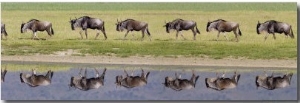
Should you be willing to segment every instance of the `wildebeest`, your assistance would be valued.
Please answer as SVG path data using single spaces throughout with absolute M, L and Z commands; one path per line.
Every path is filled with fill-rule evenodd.
M 69 86 L 72 87 L 77 88 L 81 90 L 86 91 L 92 89 L 97 89 L 101 87 L 102 86 L 104 86 L 104 80 L 105 74 L 107 69 L 105 68 L 103 71 L 102 75 L 100 77 L 100 74 L 97 69 L 95 69 L 96 75 L 95 77 L 89 78 L 85 77 L 87 76 L 87 71 L 85 68 L 85 73 L 83 76 L 81 73 L 83 69 L 80 70 L 79 75 L 81 77 L 71 77 L 71 80 Z
M 264 88 L 268 90 L 272 90 L 280 88 L 283 88 L 289 86 L 290 84 L 293 73 L 286 74 L 281 77 L 281 76 L 274 77 L 273 74 L 273 72 L 271 76 L 269 76 L 267 75 L 265 71 L 264 75 L 262 75 L 256 76 L 256 78 L 255 82 L 258 90 L 258 87 L 260 87 Z
M 265 41 L 266 40 L 269 34 L 273 34 L 273 38 L 276 39 L 275 34 L 276 33 L 281 33 L 279 34 L 284 33 L 287 39 L 288 35 L 289 36 L 292 38 L 294 38 L 294 35 L 292 30 L 292 26 L 286 23 L 281 22 L 274 20 L 269 20 L 267 21 L 263 22 L 265 23 L 261 23 L 258 21 L 256 29 L 258 35 L 259 34 L 264 31 L 267 31 L 267 33 L 265 37 Z
M 5 24 L 4 23 L 1 23 L 1 39 L 3 39 L 3 34 L 6 38 L 6 40 L 8 35 L 6 31 Z
M 223 73 L 222 77 L 217 76 L 216 78 L 205 78 L 206 87 L 209 88 L 220 91 L 225 89 L 229 89 L 234 88 L 238 85 L 239 77 L 240 79 L 240 74 L 237 74 L 235 71 L 234 74 L 231 78 L 225 78 L 225 73 Z
M 133 76 L 132 74 L 130 77 L 125 69 L 124 71 L 126 75 L 124 78 L 122 75 L 120 75 L 116 76 L 116 80 L 115 84 L 118 86 L 122 86 L 126 88 L 131 88 L 141 86 L 143 86 L 147 84 L 147 79 L 150 73 L 151 72 L 147 72 L 145 75 L 143 68 L 142 70 L 141 68 L 142 72 L 140 76 Z
M 36 32 L 39 31 L 45 31 L 45 29 L 50 37 L 53 35 L 54 35 L 53 26 L 52 28 L 52 23 L 47 21 L 41 21 L 36 19 L 32 19 L 30 20 L 26 23 L 22 23 L 21 26 L 21 33 L 23 33 L 27 31 L 27 29 L 31 30 L 33 33 L 32 39 L 40 39 L 37 36 Z
M 83 17 L 73 19 L 71 20 L 70 18 L 71 28 L 73 30 L 75 30 L 76 27 L 79 27 L 83 29 L 79 32 L 81 36 L 81 40 L 82 38 L 83 40 L 82 31 L 85 31 L 86 39 L 88 38 L 87 35 L 87 30 L 88 28 L 92 29 L 96 29 L 97 31 L 97 33 L 95 38 L 96 40 L 99 35 L 99 34 L 101 30 L 104 35 L 106 41 L 107 38 L 105 30 L 104 21 L 100 19 L 96 18 L 94 18 L 87 16 L 81 16 Z
M 178 91 L 185 89 L 190 89 L 195 88 L 196 83 L 199 77 L 200 76 L 196 76 L 194 72 L 194 70 L 192 76 L 190 80 L 186 79 L 181 79 L 181 78 L 180 74 L 179 77 L 176 72 L 175 75 L 175 79 L 174 79 L 171 77 L 165 77 L 165 83 L 163 83 L 165 87 L 167 87 L 172 89 Z
M 121 32 L 125 29 L 127 30 L 126 35 L 125 33 L 124 40 L 129 32 L 130 31 L 141 31 L 142 33 L 142 41 L 144 38 L 145 33 L 147 33 L 150 40 L 151 42 L 151 35 L 148 28 L 148 23 L 139 21 L 132 19 L 127 19 L 123 21 L 118 21 L 117 19 L 116 27 L 116 31 L 121 31 Z
M 197 23 L 195 21 L 187 20 L 180 19 L 176 19 L 171 22 L 165 22 L 166 24 L 162 27 L 166 27 L 166 32 L 169 33 L 171 29 L 175 29 L 176 31 L 176 40 L 178 37 L 178 33 L 180 33 L 181 37 L 184 37 L 182 38 L 187 39 L 182 35 L 181 31 L 184 30 L 192 30 L 194 36 L 194 40 L 196 40 L 196 35 L 197 33 L 200 34 L 200 32 L 197 27 Z
M 5 70 L 2 71 L 1 69 L 1 82 L 4 82 L 5 80 L 5 76 L 7 72 L 6 68 Z
M 51 84 L 51 80 L 53 76 L 53 71 L 49 70 L 46 75 L 38 75 L 36 74 L 36 70 L 34 69 L 32 69 L 32 74 L 26 74 L 20 73 L 20 77 L 21 83 L 23 83 L 27 84 L 32 87 L 43 86 L 47 86 L 47 85 Z
M 223 32 L 225 38 L 228 40 L 228 37 L 227 37 L 225 32 L 229 32 L 233 31 L 235 35 L 236 40 L 237 42 L 239 41 L 238 36 L 242 36 L 242 32 L 240 30 L 239 24 L 235 22 L 232 22 L 221 19 L 219 19 L 212 21 L 208 21 L 206 31 L 209 32 L 213 29 L 217 30 L 218 31 L 217 40 L 219 39 L 220 32 Z

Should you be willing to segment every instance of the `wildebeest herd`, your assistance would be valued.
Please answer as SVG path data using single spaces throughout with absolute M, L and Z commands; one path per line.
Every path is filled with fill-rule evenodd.
M 87 29 L 96 29 L 97 33 L 95 39 L 99 36 L 101 30 L 103 34 L 106 41 L 107 37 L 106 35 L 104 21 L 100 19 L 87 16 L 81 16 L 83 17 L 72 19 L 70 18 L 71 29 L 75 31 L 75 28 L 81 28 L 82 30 L 80 31 L 81 39 L 83 39 L 82 32 L 85 32 L 86 39 L 88 38 Z M 257 35 L 264 31 L 268 32 L 267 33 L 264 40 L 266 40 L 269 34 L 273 34 L 274 39 L 276 39 L 275 32 L 280 34 L 284 33 L 286 37 L 291 36 L 289 37 L 294 38 L 294 33 L 293 35 L 292 27 L 290 24 L 274 20 L 269 20 L 262 23 L 258 22 L 256 28 Z M 240 24 L 235 22 L 223 20 L 224 19 L 218 19 L 216 20 L 207 22 L 206 29 L 207 32 L 214 30 L 218 31 L 217 39 L 218 41 L 220 33 L 223 33 L 225 38 L 229 40 L 225 32 L 234 32 L 237 43 L 239 40 L 239 36 L 242 36 L 242 33 L 240 29 Z M 197 22 L 190 20 L 184 20 L 179 18 L 174 20 L 170 22 L 165 21 L 165 25 L 162 27 L 165 27 L 167 33 L 170 33 L 171 28 L 172 29 L 176 30 L 176 39 L 178 38 L 178 34 L 180 34 L 182 38 L 186 39 L 182 34 L 182 30 L 190 30 L 193 32 L 194 40 L 196 40 L 196 35 L 201 33 L 197 26 Z M 127 36 L 130 31 L 142 31 L 142 41 L 146 33 L 151 41 L 151 35 L 149 29 L 148 23 L 142 21 L 138 21 L 133 19 L 127 19 L 123 21 L 117 20 L 116 27 L 116 31 L 122 31 L 126 28 L 126 32 L 124 38 Z M 38 39 L 36 31 L 46 31 L 50 37 L 54 34 L 52 23 L 47 21 L 41 21 L 36 19 L 32 19 L 25 23 L 21 23 L 21 33 L 25 32 L 30 29 L 33 33 L 32 39 Z M 1 23 L 1 39 L 3 39 L 3 34 L 5 37 L 8 35 L 6 31 L 5 24 Z
M 107 69 L 105 68 L 100 76 L 98 69 L 95 69 L 95 77 L 87 78 L 87 70 L 86 68 L 83 75 L 82 73 L 83 69 L 80 69 L 79 76 L 77 77 L 71 77 L 69 87 L 76 88 L 80 90 L 85 91 L 93 89 L 97 89 L 104 86 L 105 76 Z M 257 88 L 261 87 L 268 90 L 272 90 L 285 87 L 290 86 L 293 73 L 285 74 L 282 76 L 273 76 L 275 75 L 268 76 L 265 71 L 263 75 L 259 75 L 255 77 L 255 83 Z M 235 71 L 233 76 L 229 78 L 225 77 L 224 71 L 221 77 L 216 72 L 216 77 L 205 78 L 205 83 L 206 87 L 214 90 L 221 91 L 227 89 L 232 89 L 237 87 L 241 74 L 239 74 Z M 139 87 L 147 85 L 150 72 L 146 72 L 141 68 L 141 74 L 134 77 L 133 72 L 129 75 L 126 70 L 124 70 L 125 76 L 121 75 L 117 75 L 115 80 L 115 84 L 117 87 L 120 86 L 130 89 L 130 88 Z M 170 76 L 165 77 L 163 85 L 166 87 L 176 91 L 187 90 L 195 88 L 198 79 L 200 78 L 199 75 L 196 75 L 193 69 L 191 79 L 181 79 L 181 75 L 175 72 L 175 78 L 169 77 Z M 50 85 L 53 77 L 54 72 L 50 70 L 44 75 L 36 75 L 36 69 L 32 69 L 32 73 L 27 74 L 21 73 L 19 75 L 21 83 L 25 83 L 31 87 L 44 86 Z M 1 81 L 4 82 L 7 71 L 5 67 L 5 70 L 1 71 Z

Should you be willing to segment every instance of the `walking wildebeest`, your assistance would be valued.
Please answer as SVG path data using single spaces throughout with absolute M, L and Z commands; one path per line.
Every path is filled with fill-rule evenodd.
M 175 29 L 176 31 L 176 40 L 178 37 L 178 33 L 180 33 L 181 37 L 184 37 L 182 38 L 187 39 L 182 35 L 181 31 L 184 30 L 192 30 L 194 36 L 194 40 L 196 40 L 196 35 L 197 33 L 200 34 L 200 32 L 197 27 L 197 23 L 193 21 L 190 20 L 176 19 L 171 22 L 165 22 L 166 24 L 162 27 L 166 27 L 166 32 L 169 33 L 171 29 Z
M 124 71 L 126 75 L 124 79 L 122 75 L 120 75 L 116 76 L 116 80 L 115 84 L 118 86 L 122 86 L 126 88 L 131 88 L 141 86 L 143 86 L 147 84 L 147 79 L 150 73 L 151 72 L 148 72 L 145 74 L 143 69 L 141 69 L 142 71 L 141 76 L 133 76 L 133 73 L 130 77 L 128 74 L 126 70 L 124 70 Z
M 125 19 L 127 20 L 121 21 L 119 22 L 117 19 L 116 28 L 117 31 L 121 31 L 122 32 L 125 28 L 127 31 L 124 37 L 124 40 L 129 32 L 130 31 L 141 31 L 142 33 L 142 41 L 144 38 L 145 32 L 147 33 L 150 40 L 151 42 L 151 35 L 148 29 L 148 23 L 139 21 L 132 19 Z
M 237 42 L 239 41 L 238 36 L 242 36 L 242 34 L 240 30 L 239 24 L 235 22 L 232 22 L 221 19 L 219 19 L 212 21 L 208 21 L 206 31 L 209 32 L 213 29 L 217 30 L 218 31 L 217 40 L 218 41 L 220 33 L 221 32 L 223 32 L 224 36 L 227 40 L 229 40 L 228 37 L 227 37 L 225 32 L 229 32 L 233 31 L 235 35 L 236 40 Z
M 174 90 L 179 91 L 185 89 L 190 89 L 195 88 L 196 83 L 199 77 L 200 76 L 196 76 L 194 72 L 194 70 L 192 76 L 190 80 L 186 79 L 179 79 L 181 78 L 180 74 L 179 77 L 176 72 L 175 75 L 175 79 L 172 78 L 167 76 L 166 78 L 165 76 L 165 83 L 163 83 L 165 87 L 168 87 Z
M 46 75 L 38 75 L 36 74 L 36 70 L 34 69 L 32 69 L 32 74 L 26 74 L 20 73 L 20 77 L 21 83 L 23 83 L 27 84 L 32 87 L 43 86 L 47 86 L 47 85 L 51 84 L 51 80 L 53 76 L 53 71 L 49 70 Z
M 73 19 L 71 20 L 70 18 L 71 28 L 73 30 L 75 30 L 76 27 L 80 27 L 83 29 L 79 32 L 81 36 L 81 40 L 82 38 L 83 40 L 82 31 L 85 31 L 86 39 L 88 38 L 87 35 L 87 29 L 89 28 L 95 30 L 93 29 L 97 29 L 98 30 L 95 38 L 96 40 L 99 35 L 99 34 L 101 30 L 104 35 L 106 41 L 107 38 L 105 30 L 104 21 L 100 19 L 96 18 L 94 18 L 87 16 L 81 16 L 83 17 Z
M 103 71 L 102 75 L 100 76 L 99 70 L 95 69 L 96 75 L 95 77 L 89 78 L 86 77 L 87 73 L 87 71 L 85 68 L 85 73 L 83 76 L 81 73 L 83 69 L 80 70 L 79 75 L 81 77 L 71 77 L 71 80 L 69 86 L 72 87 L 77 88 L 81 90 L 86 91 L 92 89 L 97 89 L 101 87 L 102 86 L 104 86 L 104 80 L 105 74 L 107 69 L 105 68 Z
M 7 34 L 5 26 L 5 24 L 1 23 L 1 41 L 3 38 L 3 34 L 6 38 L 7 39 L 8 34 Z
M 234 88 L 238 85 L 239 77 L 240 79 L 240 74 L 237 74 L 235 71 L 234 74 L 231 78 L 225 78 L 225 73 L 223 73 L 222 77 L 217 76 L 216 78 L 205 78 L 206 87 L 209 88 L 220 91 L 225 89 L 229 89 Z
M 279 34 L 284 33 L 287 39 L 288 35 L 289 36 L 292 38 L 294 38 L 294 35 L 292 30 L 292 26 L 286 23 L 281 22 L 273 20 L 269 20 L 263 23 L 260 23 L 259 20 L 256 28 L 257 34 L 259 34 L 264 31 L 267 31 L 267 33 L 265 37 L 265 41 L 266 40 L 269 34 L 273 34 L 273 38 L 276 39 L 275 34 L 276 33 L 281 33 Z
M 45 29 L 50 37 L 53 35 L 54 35 L 53 26 L 52 28 L 52 23 L 47 21 L 41 21 L 36 19 L 32 19 L 30 20 L 26 23 L 22 23 L 21 26 L 21 33 L 23 33 L 27 31 L 27 29 L 32 30 L 33 34 L 32 39 L 40 39 L 37 36 L 36 32 L 39 31 L 45 31 Z
M 280 88 L 283 88 L 289 86 L 290 84 L 293 73 L 286 74 L 281 77 L 281 76 L 274 77 L 273 74 L 273 72 L 271 76 L 269 76 L 267 75 L 265 71 L 264 74 L 265 75 L 262 75 L 256 76 L 256 82 L 255 82 L 258 90 L 258 87 L 260 87 L 264 88 L 268 90 L 272 90 Z
M 1 82 L 4 82 L 5 80 L 5 76 L 7 72 L 6 68 L 3 72 L 1 69 Z

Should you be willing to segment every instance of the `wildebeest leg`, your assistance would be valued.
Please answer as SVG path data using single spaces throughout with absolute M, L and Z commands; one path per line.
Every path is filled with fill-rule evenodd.
M 100 33 L 100 30 L 97 30 L 96 36 L 95 39 L 96 40 Z
M 48 29 L 46 30 L 49 36 L 47 39 L 52 37 L 50 30 L 51 29 Z
M 194 40 L 196 40 L 196 33 L 194 29 L 191 29 L 193 33 L 194 37 Z
M 181 31 L 179 31 L 182 38 L 183 37 L 185 41 L 187 39 L 183 36 Z
M 238 35 L 237 30 L 239 29 L 236 29 L 233 31 L 235 35 L 236 41 L 236 42 L 240 41 L 238 39 Z
M 143 30 L 142 31 L 142 40 L 144 40 L 145 33 L 145 29 Z
M 37 33 L 35 32 L 33 32 L 33 38 L 31 39 L 35 39 L 39 40 L 38 36 L 37 38 Z
M 179 31 L 177 31 L 176 34 L 176 41 L 178 39 L 178 35 Z
M 217 35 L 217 41 L 218 41 L 220 33 L 220 30 Z
M 269 34 L 268 32 L 265 37 L 265 42 Z
M 226 37 L 226 33 L 223 33 L 223 34 L 227 41 L 229 40 L 227 36 Z
M 125 39 L 129 32 L 129 31 L 128 29 L 125 35 L 123 40 L 125 40 Z
M 87 32 L 87 28 L 85 31 L 86 39 L 88 39 Z
M 276 39 L 275 34 L 276 33 L 272 33 L 273 35 L 274 41 Z
M 82 32 L 84 30 L 82 30 L 79 32 L 81 36 L 81 39 L 83 39 Z

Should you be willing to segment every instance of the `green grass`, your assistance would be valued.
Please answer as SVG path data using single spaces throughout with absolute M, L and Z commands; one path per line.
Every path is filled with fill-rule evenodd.
M 2 55 L 33 55 L 37 53 L 42 54 L 52 54 L 58 51 L 64 51 L 70 49 L 78 50 L 82 54 L 74 54 L 74 56 L 95 55 L 116 55 L 120 57 L 139 56 L 144 56 L 148 55 L 155 56 L 173 57 L 184 56 L 189 57 L 193 56 L 202 57 L 207 57 L 218 59 L 229 57 L 236 58 L 242 57 L 252 59 L 296 59 L 297 55 L 297 35 L 294 39 L 286 38 L 282 35 L 276 34 L 277 38 L 275 41 L 271 34 L 265 43 L 263 38 L 265 34 L 257 35 L 255 30 L 257 21 L 263 21 L 272 19 L 290 23 L 293 27 L 294 34 L 297 34 L 297 12 L 296 3 L 205 3 L 1 3 L 2 22 L 6 24 L 6 28 L 9 35 L 7 40 L 1 40 Z M 101 32 L 98 40 L 94 40 L 96 31 L 88 29 L 89 39 L 80 40 L 79 29 L 72 31 L 68 22 L 70 18 L 79 17 L 84 15 L 88 15 L 92 17 L 100 18 L 105 21 L 105 26 L 108 38 L 108 40 L 103 40 L 103 35 Z M 226 20 L 238 22 L 243 34 L 240 38 L 240 42 L 226 41 L 222 34 L 219 41 L 215 41 L 217 32 L 206 32 L 205 30 L 207 21 L 221 18 Z M 20 34 L 20 25 L 22 21 L 26 22 L 33 18 L 49 21 L 53 23 L 55 34 L 50 40 L 28 40 L 32 36 L 32 32 Z M 116 32 L 115 25 L 117 19 L 124 19 L 128 18 L 133 18 L 137 20 L 146 21 L 149 25 L 149 29 L 152 35 L 152 41 L 150 41 L 146 35 L 144 41 L 140 41 L 141 36 L 141 32 L 130 32 L 125 41 L 121 40 L 126 32 Z M 197 41 L 192 40 L 193 36 L 191 31 L 183 31 L 183 35 L 189 40 L 183 40 L 180 36 L 175 41 L 175 30 L 168 34 L 163 27 L 165 20 L 168 21 L 179 18 L 196 21 L 201 34 L 197 36 Z M 48 37 L 46 32 L 38 32 L 38 37 L 43 38 Z M 230 39 L 234 39 L 233 33 L 227 33 Z
M 280 11 L 294 11 L 298 8 L 296 8 L 296 3 L 125 3 L 71 3 L 10 3 L 4 2 L 2 6 L 2 10 L 9 11 L 15 10 L 17 11 L 21 10 L 28 11 L 75 11 L 79 10 L 94 11 L 124 11 L 122 10 L 138 11 L 143 10 L 141 11 L 156 10 L 169 10 L 190 11 L 234 11 L 247 10 L 245 11 L 251 10 Z

